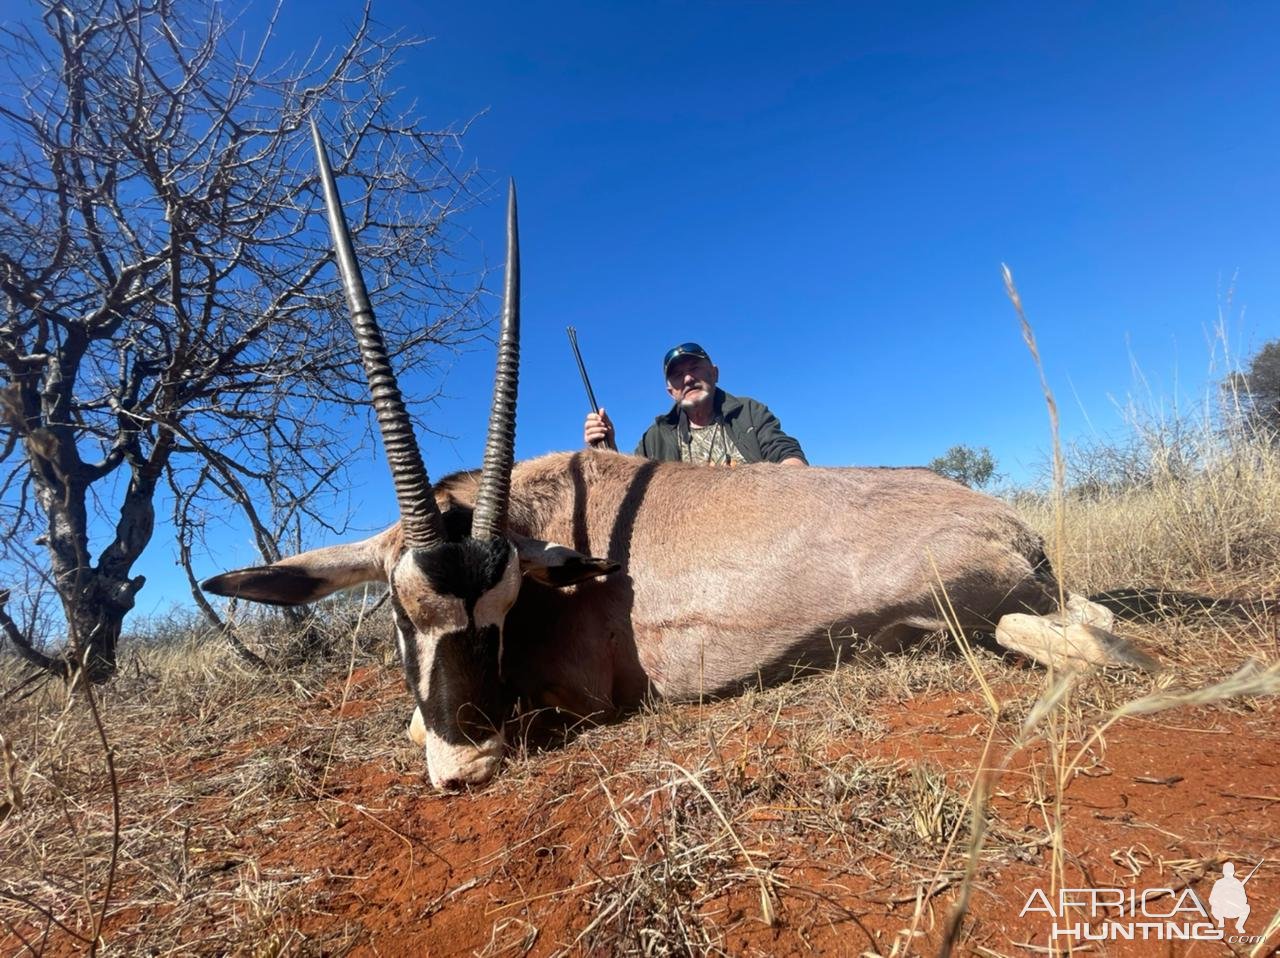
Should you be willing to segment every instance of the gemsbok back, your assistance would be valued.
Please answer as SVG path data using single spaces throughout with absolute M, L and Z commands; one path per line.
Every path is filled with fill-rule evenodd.
M 388 583 L 405 675 L 416 706 L 409 734 L 424 748 L 431 782 L 445 791 L 486 783 L 496 772 L 504 752 L 504 724 L 516 702 L 594 718 L 609 718 L 653 696 L 675 699 L 724 694 L 870 649 L 893 650 L 929 632 L 951 629 L 994 631 L 998 641 L 1044 664 L 1061 667 L 1083 662 L 1152 666 L 1149 658 L 1105 630 L 1104 611 L 1077 599 L 1059 612 L 1059 589 L 1040 540 L 1004 503 L 921 469 L 787 468 L 764 463 L 730 469 L 651 461 L 604 451 L 561 452 L 513 465 L 519 342 L 519 259 L 514 185 L 508 196 L 506 273 L 493 402 L 482 468 L 431 485 L 362 280 L 323 143 L 312 127 L 335 249 L 402 516 L 396 525 L 362 542 L 316 549 L 264 566 L 223 573 L 202 584 L 211 593 L 273 604 L 302 604 L 365 582 Z

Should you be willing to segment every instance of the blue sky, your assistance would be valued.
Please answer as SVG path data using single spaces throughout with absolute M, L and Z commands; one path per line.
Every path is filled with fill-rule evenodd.
M 1280 85 L 1276 78 L 1280 8 L 1272 4 L 913 4 L 689 3 L 421 4 L 375 1 L 378 23 L 433 39 L 407 56 L 398 79 L 432 126 L 459 123 L 481 112 L 466 140 L 466 153 L 495 185 L 516 176 L 521 203 L 524 332 L 518 455 L 577 447 L 586 403 L 563 331 L 576 325 L 594 385 L 628 449 L 667 403 L 660 374 L 660 355 L 676 341 L 698 340 L 713 354 L 726 389 L 767 402 L 817 465 L 924 463 L 957 442 L 987 446 L 1014 480 L 1029 478 L 1050 440 L 1038 380 L 1000 281 L 1001 261 L 1013 268 L 1070 438 L 1119 428 L 1115 403 L 1138 389 L 1138 366 L 1156 403 L 1195 402 L 1224 370 L 1212 367 L 1215 325 L 1237 274 L 1228 325 L 1231 349 L 1245 355 L 1279 333 Z M 484 347 L 455 361 L 430 423 L 457 438 L 423 443 L 433 476 L 478 464 L 492 376 L 492 352 Z M 340 43 L 359 14 L 354 4 L 286 1 L 276 53 Z M 373 530 L 395 519 L 395 508 L 381 462 L 371 456 L 356 469 L 355 526 Z M 467 217 L 473 241 L 459 251 L 464 268 L 502 260 L 500 190 Z M 172 549 L 162 528 L 139 569 L 153 579 L 138 607 L 173 598 Z M 247 537 L 230 537 L 205 564 L 209 573 L 255 560 Z

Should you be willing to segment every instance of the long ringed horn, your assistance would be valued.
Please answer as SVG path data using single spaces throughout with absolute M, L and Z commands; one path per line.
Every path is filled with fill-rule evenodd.
M 491 412 L 481 475 L 475 503 L 472 526 L 472 537 L 481 540 L 491 539 L 506 532 L 511 472 L 513 467 L 519 366 L 520 305 L 520 273 L 517 204 L 514 180 L 509 183 L 507 211 L 507 254 L 503 307 L 497 352 L 497 363 Z
M 351 316 L 351 322 L 359 347 L 394 484 L 400 512 L 405 545 L 411 548 L 429 547 L 444 540 L 441 517 L 411 423 L 389 360 L 385 344 L 370 303 L 326 151 L 316 124 L 312 118 L 311 129 L 325 200 L 336 260 L 341 274 Z

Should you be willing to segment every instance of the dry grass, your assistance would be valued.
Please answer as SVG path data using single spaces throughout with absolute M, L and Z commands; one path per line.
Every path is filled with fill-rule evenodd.
M 710 704 L 651 707 L 621 724 L 584 731 L 558 749 L 516 748 L 501 778 L 483 794 L 446 803 L 426 797 L 420 758 L 402 737 L 407 712 L 381 618 L 337 635 L 329 661 L 268 675 L 245 670 L 219 642 L 179 638 L 131 645 L 119 680 L 101 693 L 100 710 L 117 771 L 122 820 L 117 834 L 103 752 L 90 714 L 58 686 L 45 685 L 0 702 L 0 941 L 14 953 L 61 954 L 92 950 L 115 842 L 120 846 L 99 954 L 341 954 L 370 945 L 369 919 L 340 912 L 342 882 L 364 880 L 402 852 L 415 872 L 445 876 L 413 913 L 426 928 L 467 907 L 475 954 L 576 953 L 637 955 L 766 954 L 852 940 L 866 954 L 899 955 L 982 947 L 982 914 L 997 907 L 1008 874 L 1042 875 L 1046 886 L 1066 880 L 1093 840 L 1090 821 L 1072 813 L 1062 796 L 1104 767 L 1116 721 L 1192 705 L 1217 716 L 1266 715 L 1263 699 L 1280 689 L 1276 626 L 1263 609 L 1195 614 L 1123 630 L 1173 668 L 1158 679 L 1129 673 L 1046 676 L 978 648 L 967 656 L 945 643 Z M 1078 591 L 1155 584 L 1241 596 L 1276 592 L 1280 554 L 1280 455 L 1274 447 L 1206 433 L 1193 473 L 1151 468 L 1140 487 L 1092 488 L 1089 495 L 1020 500 L 1025 515 L 1050 536 L 1068 587 Z M 461 865 L 450 849 L 452 818 L 488 816 L 501 840 Z M 1203 875 L 1212 854 L 1175 861 L 1174 875 Z M 379 775 L 373 793 L 352 786 L 356 770 Z M 6 658 L 0 673 L 5 688 L 18 684 L 19 668 Z M 309 856 L 340 840 L 349 843 L 321 865 Z
M 247 670 L 220 644 L 181 639 L 130 648 L 118 680 L 98 694 L 104 729 L 112 750 L 123 807 L 112 914 L 124 917 L 118 934 L 142 936 L 136 941 L 198 946 L 206 953 L 230 953 L 275 934 L 283 903 L 296 895 L 296 880 L 254 867 L 252 844 L 272 831 L 271 809 L 317 799 L 326 767 L 346 761 L 390 759 L 399 744 L 399 728 L 389 712 L 343 720 L 343 738 L 335 743 L 329 728 L 309 720 L 314 708 L 332 705 L 336 663 L 267 676 Z M 23 798 L 0 825 L 0 924 L 40 953 L 62 933 L 89 939 L 93 912 L 107 880 L 113 832 L 108 773 L 90 715 L 80 697 L 56 683 L 44 683 L 0 704 L 0 723 L 14 754 L 14 783 Z M 218 915 L 212 934 L 194 941 L 209 915 Z M 4 686 L 13 687 L 19 670 L 6 661 Z M 248 817 L 250 832 L 232 833 Z M 248 858 L 236 857 L 241 846 L 250 849 Z
M 767 953 L 768 923 L 787 934 L 858 922 L 902 908 L 902 938 L 885 937 L 878 953 L 909 953 L 907 942 L 936 939 L 972 851 L 974 881 L 986 888 L 1010 865 L 1043 862 L 1052 824 L 1033 830 L 987 809 L 982 847 L 974 852 L 973 775 L 981 740 L 994 734 L 1005 760 L 1035 737 L 1025 730 L 1042 692 L 1038 675 L 979 649 L 974 660 L 1000 698 L 1000 716 L 985 720 L 979 683 L 963 656 L 931 648 L 715 703 L 652 707 L 627 722 L 587 731 L 561 748 L 515 755 L 497 783 L 475 801 L 522 812 L 512 831 L 531 836 L 565 818 L 530 846 L 515 841 L 452 882 L 481 888 L 515 875 L 527 898 L 575 887 L 572 931 L 553 938 L 528 910 L 497 912 L 487 919 L 480 954 L 571 951 L 643 955 Z M 322 872 L 262 853 L 295 833 L 300 821 L 335 835 L 350 818 L 366 816 L 421 868 L 431 866 L 435 844 L 382 812 L 427 801 L 419 756 L 402 738 L 407 708 L 392 669 L 369 657 L 357 657 L 358 676 L 378 689 L 350 696 L 372 706 L 343 718 L 336 713 L 347 681 L 343 662 L 272 677 L 242 671 L 222 649 L 180 646 L 134 649 L 129 674 L 103 696 L 102 709 L 123 795 L 121 851 L 103 954 L 340 954 L 366 940 L 360 926 L 329 920 Z M 0 709 L 23 802 L 0 826 L 0 924 L 24 936 L 35 953 L 79 952 L 101 898 L 112 839 L 103 757 L 88 716 L 49 685 L 29 699 Z M 1097 674 L 1075 687 L 1060 738 L 1080 749 L 1119 706 L 1153 689 L 1149 678 Z M 1151 628 L 1145 639 L 1167 657 L 1173 641 L 1266 654 L 1263 634 L 1186 622 L 1169 634 Z M 916 737 L 958 724 L 970 729 L 974 746 L 959 763 L 918 754 Z M 544 846 L 574 863 L 547 888 L 527 885 L 527 862 Z M 390 784 L 371 796 L 351 792 L 343 771 L 367 765 L 387 769 Z M 1199 660 L 1179 675 L 1178 687 L 1194 688 L 1231 671 L 1231 662 Z M 374 863 L 352 848 L 347 869 L 367 873 Z M 1224 701 L 1212 691 L 1218 709 L 1249 709 L 1250 697 Z M 1053 767 L 1041 766 L 1042 790 L 1052 792 Z
M 1023 497 L 1018 504 L 1026 519 L 1062 551 L 1061 571 L 1078 591 L 1090 593 L 1119 586 L 1150 585 L 1253 596 L 1277 589 L 1280 564 L 1280 445 L 1240 430 L 1219 431 L 1208 421 L 1195 428 L 1185 423 L 1147 423 L 1132 435 L 1139 438 L 1126 450 L 1123 467 L 1107 467 L 1082 469 L 1074 493 L 1069 490 L 1063 501 L 1065 535 L 1060 544 L 1055 538 L 1052 497 Z M 1170 434 L 1178 436 L 1183 453 L 1169 457 Z M 1081 458 L 1099 458 L 1097 447 L 1076 449 Z M 1119 481 L 1129 471 L 1136 473 L 1136 484 Z
M 766 945 L 743 944 L 741 931 L 851 919 L 852 887 L 863 887 L 882 905 L 915 900 L 918 889 L 947 887 L 958 874 L 932 875 L 942 850 L 950 842 L 967 838 L 966 782 L 936 761 L 863 757 L 864 745 L 887 740 L 888 727 L 876 716 L 895 713 L 919 695 L 972 696 L 978 689 L 960 658 L 923 650 L 876 665 L 855 665 L 830 674 L 705 705 L 656 705 L 627 723 L 591 730 L 566 749 L 579 772 L 547 785 L 548 767 L 562 768 L 562 756 L 535 755 L 507 772 L 496 787 L 514 800 L 544 787 L 558 794 L 573 788 L 598 821 L 590 827 L 588 922 L 566 946 L 593 954 L 660 955 L 769 953 Z M 1025 854 L 1026 836 L 1001 829 L 986 858 Z M 994 675 L 1026 678 L 997 658 L 984 659 Z
M 1073 857 L 1067 831 L 1075 826 L 1064 798 L 1095 746 L 1104 743 L 1107 731 L 1123 718 L 1188 706 L 1216 706 L 1280 694 L 1275 588 L 1280 524 L 1280 451 L 1274 435 L 1251 430 L 1236 417 L 1218 429 L 1209 405 L 1199 423 L 1131 413 L 1131 435 L 1121 448 L 1104 444 L 1077 450 L 1070 470 L 1060 442 L 1057 403 L 1044 375 L 1034 334 L 1009 268 L 1004 266 L 1004 283 L 1043 387 L 1052 440 L 1052 487 L 1046 495 L 1021 497 L 1027 519 L 1042 530 L 1065 599 L 1066 593 L 1152 587 L 1156 589 L 1250 587 L 1264 592 L 1230 608 L 1231 617 L 1246 616 L 1249 625 L 1239 628 L 1204 621 L 1191 637 L 1177 673 L 1167 671 L 1147 694 L 1099 710 L 1079 694 L 1083 675 L 1050 669 L 1018 735 L 1000 757 L 989 754 L 1002 707 L 990 700 L 994 723 L 971 791 L 973 827 L 964 882 L 942 938 L 939 955 L 949 955 L 962 940 L 979 857 L 985 846 L 991 794 L 1017 753 L 1042 743 L 1050 759 L 1034 787 L 1045 799 L 1044 823 L 1051 853 L 1046 883 L 1050 900 L 1074 883 L 1068 873 Z M 1051 938 L 1045 951 L 1071 953 L 1073 944 Z M 1097 887 L 1087 870 L 1081 869 L 1085 887 Z M 971 656 L 967 662 L 981 682 L 980 668 Z M 1086 477 L 1069 485 L 1069 475 Z

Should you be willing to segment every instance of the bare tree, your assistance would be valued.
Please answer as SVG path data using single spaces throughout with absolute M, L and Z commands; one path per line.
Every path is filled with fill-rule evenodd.
M 316 114 L 334 148 L 361 254 L 398 366 L 414 369 L 483 329 L 477 283 L 450 278 L 451 221 L 471 198 L 470 173 L 459 166 L 459 130 L 429 131 L 389 84 L 391 68 L 412 41 L 378 32 L 366 14 L 341 49 L 272 65 L 272 24 L 253 42 L 217 6 L 173 0 L 102 0 L 78 5 L 42 0 L 28 23 L 0 28 L 0 363 L 5 371 L 0 432 L 0 571 L 11 585 L 17 574 L 3 565 L 36 560 L 59 598 L 68 634 L 63 652 L 51 655 L 0 606 L 0 628 L 30 661 L 67 676 L 82 666 L 94 682 L 113 675 L 121 625 L 144 581 L 131 570 L 155 532 L 157 492 L 165 476 L 187 505 L 222 496 L 252 519 L 265 558 L 274 558 L 280 536 L 307 520 L 328 521 L 308 504 L 340 474 L 349 440 L 331 441 L 366 415 L 366 397 L 330 258 L 304 123 Z M 186 543 L 199 534 L 197 513 L 184 511 Z

